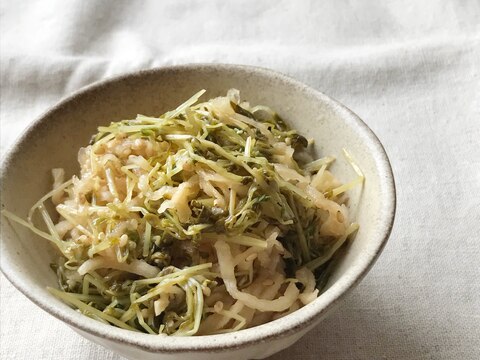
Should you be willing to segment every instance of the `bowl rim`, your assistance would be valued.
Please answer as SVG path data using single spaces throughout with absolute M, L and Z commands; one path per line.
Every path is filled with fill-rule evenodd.
M 383 146 L 375 134 L 356 114 L 334 99 L 311 87 L 291 77 L 267 68 L 247 65 L 212 63 L 194 63 L 181 65 L 165 66 L 131 72 L 95 82 L 80 89 L 64 98 L 30 123 L 22 133 L 8 149 L 2 161 L 0 171 L 0 182 L 6 177 L 6 169 L 27 136 L 48 117 L 80 97 L 118 82 L 136 77 L 140 78 L 159 73 L 210 70 L 208 71 L 242 72 L 275 79 L 287 84 L 302 92 L 319 100 L 334 108 L 344 122 L 355 130 L 359 136 L 371 149 L 379 174 L 383 200 L 381 204 L 381 212 L 385 215 L 377 228 L 376 234 L 368 244 L 368 251 L 358 259 L 355 267 L 350 267 L 335 283 L 313 302 L 278 320 L 247 329 L 225 334 L 191 337 L 185 342 L 182 337 L 165 337 L 133 332 L 102 323 L 87 317 L 69 308 L 65 309 L 52 304 L 48 296 L 33 294 L 20 276 L 0 261 L 0 269 L 9 281 L 30 300 L 46 312 L 76 329 L 110 341 L 122 343 L 149 352 L 159 353 L 218 352 L 247 347 L 253 344 L 286 337 L 307 328 L 311 328 L 325 314 L 341 301 L 348 292 L 360 282 L 373 265 L 384 248 L 393 227 L 396 208 L 396 195 L 394 179 L 391 165 Z

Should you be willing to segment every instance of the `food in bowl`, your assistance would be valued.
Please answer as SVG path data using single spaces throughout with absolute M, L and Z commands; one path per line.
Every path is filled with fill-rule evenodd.
M 139 115 L 133 120 L 126 120 L 99 127 L 90 144 L 79 151 L 80 174 L 64 182 L 64 170 L 53 169 L 53 189 L 33 206 L 26 221 L 7 211 L 2 211 L 6 217 L 28 227 L 37 234 L 51 241 L 62 254 L 52 267 L 58 276 L 59 289 L 49 288 L 52 293 L 84 314 L 105 323 L 131 330 L 164 335 L 201 335 L 225 333 L 259 325 L 289 314 L 316 299 L 327 277 L 334 255 L 350 235 L 358 229 L 358 225 L 349 219 L 346 191 L 363 181 L 363 175 L 345 150 L 345 156 L 359 176 L 347 184 L 341 184 L 327 168 L 335 159 L 329 156 L 314 161 L 308 153 L 312 143 L 288 127 L 273 110 L 265 106 L 253 106 L 240 100 L 239 91 L 231 89 L 225 96 L 197 104 L 203 90 L 175 109 L 157 117 Z M 46 208 L 50 198 L 60 218 L 55 222 Z M 43 220 L 47 230 L 42 230 L 34 224 L 37 213 Z

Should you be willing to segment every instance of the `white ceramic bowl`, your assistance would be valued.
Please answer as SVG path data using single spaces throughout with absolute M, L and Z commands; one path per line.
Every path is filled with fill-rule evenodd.
M 365 275 L 378 257 L 390 234 L 395 212 L 395 190 L 391 168 L 383 147 L 369 128 L 352 112 L 331 98 L 295 80 L 275 72 L 260 68 L 234 65 L 205 64 L 161 68 L 129 74 L 89 86 L 62 101 L 34 122 L 18 140 L 4 159 L 1 170 L 1 206 L 21 216 L 26 216 L 29 208 L 51 187 L 50 170 L 54 167 L 64 167 L 70 176 L 78 170 L 76 158 L 78 149 L 87 143 L 98 125 L 133 117 L 137 114 L 158 115 L 174 107 L 202 88 L 208 89 L 205 98 L 223 95 L 231 87 L 239 89 L 243 98 L 254 104 L 267 104 L 277 111 L 288 123 L 307 137 L 315 138 L 317 153 L 341 156 L 341 148 L 347 147 L 365 173 L 366 181 L 362 192 L 351 193 L 351 207 L 360 229 L 354 241 L 350 243 L 329 281 L 325 292 L 312 303 L 281 319 L 256 327 L 229 334 L 185 338 L 177 337 L 163 337 L 136 333 L 106 325 L 82 315 L 55 298 L 46 291 L 46 286 L 56 286 L 56 276 L 48 266 L 57 255 L 49 243 L 34 236 L 27 230 L 2 219 L 1 266 L 3 272 L 16 288 L 41 308 L 69 325 L 84 337 L 113 350 L 130 359 L 232 359 L 263 358 L 290 346 L 321 321 L 324 317 Z M 355 176 L 346 161 L 337 161 L 332 170 L 343 182 Z

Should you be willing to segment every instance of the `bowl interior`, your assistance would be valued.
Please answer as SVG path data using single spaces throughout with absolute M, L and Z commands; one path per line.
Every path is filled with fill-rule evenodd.
M 360 226 L 359 232 L 339 262 L 327 285 L 329 291 L 338 286 L 335 294 L 322 302 L 318 300 L 292 316 L 279 320 L 279 326 L 288 326 L 288 321 L 300 323 L 303 310 L 311 317 L 327 306 L 364 274 L 381 249 L 393 218 L 392 180 L 389 165 L 383 150 L 371 132 L 350 112 L 329 98 L 295 81 L 269 71 L 244 67 L 220 66 L 196 66 L 160 69 L 142 72 L 90 87 L 61 103 L 41 118 L 23 135 L 4 161 L 2 172 L 2 207 L 24 218 L 33 204 L 51 188 L 51 168 L 64 167 L 69 177 L 78 171 L 77 154 L 79 148 L 86 145 L 98 126 L 114 121 L 133 118 L 139 113 L 156 116 L 175 107 L 201 89 L 208 90 L 202 99 L 223 95 L 231 88 L 239 88 L 242 98 L 253 104 L 265 104 L 273 108 L 293 127 L 306 137 L 315 139 L 315 150 L 318 156 L 331 155 L 338 157 L 332 171 L 344 183 L 356 175 L 342 155 L 342 148 L 347 148 L 365 174 L 366 181 L 362 191 L 358 188 L 349 194 L 351 211 Z M 9 279 L 37 303 L 44 304 L 49 301 L 63 313 L 74 313 L 69 308 L 51 297 L 44 287 L 56 285 L 56 278 L 49 265 L 57 254 L 48 242 L 33 235 L 27 230 L 2 219 L 2 235 L 1 258 L 2 268 Z

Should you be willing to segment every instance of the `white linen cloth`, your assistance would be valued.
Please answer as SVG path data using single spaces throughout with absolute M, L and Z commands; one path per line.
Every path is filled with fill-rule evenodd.
M 341 307 L 297 344 L 271 359 L 480 359 L 480 11 L 480 1 L 260 1 L 65 1 L 3 1 L 1 5 L 1 148 L 2 154 L 32 120 L 63 97 L 89 83 L 128 71 L 165 65 L 198 62 L 218 62 L 261 65 L 286 73 L 337 99 L 359 114 L 381 139 L 390 157 L 396 178 L 398 201 L 397 218 L 391 238 L 377 264 Z M 121 359 L 117 355 L 82 338 L 65 325 L 34 306 L 1 276 L 1 329 L 0 358 L 5 359 Z

